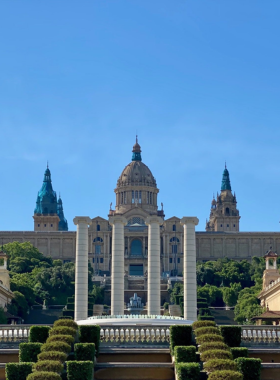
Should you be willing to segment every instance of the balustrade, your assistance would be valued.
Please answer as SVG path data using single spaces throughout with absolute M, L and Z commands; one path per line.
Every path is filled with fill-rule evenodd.
M 267 344 L 280 343 L 280 326 L 249 326 L 243 325 L 242 328 L 242 341 L 244 345 L 250 344 L 251 345 L 256 345 Z
M 28 340 L 30 327 L 33 325 L 25 325 L 21 324 L 23 325 L 0 325 L 0 343 L 6 342 L 5 343 L 11 342 L 16 343 L 27 342 Z
M 154 326 L 156 325 L 149 326 L 145 325 L 129 326 L 125 326 L 125 323 L 124 326 L 111 326 L 109 325 L 105 326 L 101 326 L 100 339 L 101 337 L 101 344 L 112 343 L 135 343 L 139 344 L 158 343 L 165 344 L 169 345 L 169 334 L 170 336 L 169 326 Z

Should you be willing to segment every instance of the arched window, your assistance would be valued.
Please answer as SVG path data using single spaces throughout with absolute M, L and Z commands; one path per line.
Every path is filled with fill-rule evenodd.
M 94 239 L 93 240 L 94 244 L 96 242 L 101 242 L 102 244 L 103 240 L 101 237 L 97 237 Z
M 142 255 L 142 244 L 141 240 L 137 239 L 134 239 L 131 244 L 131 255 Z
M 176 231 L 176 224 L 173 224 L 173 231 Z
M 179 243 L 179 239 L 176 237 L 172 237 L 170 240 L 171 244 L 172 242 L 176 242 Z
M 230 211 L 228 207 L 227 207 L 225 211 L 225 214 L 229 216 L 230 215 Z

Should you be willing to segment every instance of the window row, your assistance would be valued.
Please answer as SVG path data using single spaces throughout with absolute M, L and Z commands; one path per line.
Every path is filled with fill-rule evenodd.
M 95 263 L 96 262 L 97 263 L 103 263 L 104 261 L 104 259 L 102 258 L 98 258 L 97 256 L 96 261 L 95 260 L 95 258 L 92 258 L 92 262 Z
M 173 263 L 173 258 L 169 258 L 169 263 Z M 177 263 L 180 263 L 180 258 L 177 258 Z M 175 260 L 174 258 L 174 262 L 175 264 Z
M 146 199 L 142 199 L 145 198 L 145 194 L 144 193 L 143 195 L 141 190 L 132 190 L 131 195 L 131 203 L 134 204 L 138 203 L 141 204 L 143 200 L 146 201 L 147 204 L 152 204 L 150 205 L 156 204 L 155 194 L 152 192 L 147 191 L 146 194 Z M 127 204 L 127 192 L 126 191 L 118 193 L 118 203 L 121 204 Z

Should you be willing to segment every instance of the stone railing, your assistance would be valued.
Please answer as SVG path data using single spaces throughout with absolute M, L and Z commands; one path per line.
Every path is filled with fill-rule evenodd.
M 256 345 L 260 345 L 275 344 L 273 343 L 279 344 L 280 342 L 280 326 L 267 326 L 243 325 L 242 328 L 242 344 L 246 346 L 247 345 L 253 346 Z
M 100 333 L 101 345 L 112 345 L 121 343 L 130 344 L 137 344 L 141 345 L 150 344 L 160 344 L 169 345 L 169 337 L 170 335 L 169 326 L 162 326 L 164 325 L 157 326 L 153 325 L 149 326 L 147 325 L 127 326 L 122 326 L 102 325 Z
M 264 290 L 266 291 L 270 289 L 280 282 L 280 276 L 278 279 L 266 287 L 265 288 Z
M 21 325 L 0 325 L 0 344 L 3 343 L 16 343 L 27 342 L 28 340 L 30 327 L 33 325 L 27 325 L 23 324 Z

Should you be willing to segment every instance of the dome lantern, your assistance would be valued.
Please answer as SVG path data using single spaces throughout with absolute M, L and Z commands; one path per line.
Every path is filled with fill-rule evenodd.
M 138 143 L 138 137 L 136 134 L 136 143 L 134 144 L 132 152 L 133 152 L 132 159 L 132 161 L 142 161 L 141 154 L 141 148 L 139 144 Z

